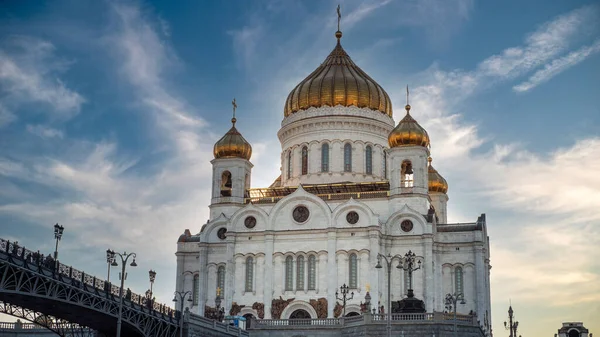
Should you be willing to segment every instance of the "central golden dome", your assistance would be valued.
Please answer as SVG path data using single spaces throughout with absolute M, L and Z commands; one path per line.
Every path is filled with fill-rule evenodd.
M 381 86 L 355 64 L 339 43 L 342 34 L 339 30 L 336 34 L 338 40 L 337 45 L 322 64 L 291 91 L 285 103 L 284 116 L 286 117 L 295 112 L 313 107 L 332 106 L 342 105 L 346 107 L 353 106 L 380 111 L 392 117 L 392 105 L 388 95 Z

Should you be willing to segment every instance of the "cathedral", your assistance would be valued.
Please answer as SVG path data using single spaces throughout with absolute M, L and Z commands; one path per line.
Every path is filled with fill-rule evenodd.
M 231 127 L 214 146 L 210 219 L 193 233 L 187 230 L 179 237 L 177 244 L 177 291 L 191 291 L 190 311 L 202 315 L 209 315 L 223 308 L 225 313 L 261 319 L 324 318 L 358 315 L 368 291 L 374 307 L 385 313 L 396 310 L 388 304 L 388 296 L 394 304 L 413 296 L 422 304 L 421 312 L 445 312 L 447 294 L 458 296 L 457 313 L 475 315 L 485 329 L 491 330 L 489 237 L 484 213 L 469 223 L 449 223 L 447 217 L 448 183 L 433 166 L 429 134 L 413 116 L 407 99 L 403 118 L 395 124 L 391 100 L 385 90 L 353 61 L 341 45 L 342 33 L 338 30 L 335 34 L 337 42 L 322 64 L 291 90 L 283 108 L 281 127 L 277 134 L 281 144 L 281 173 L 269 187 L 252 187 L 252 147 L 238 130 L 235 109 Z M 349 300 L 342 307 L 340 288 L 347 285 Z M 412 264 L 407 260 L 408 252 L 414 255 Z

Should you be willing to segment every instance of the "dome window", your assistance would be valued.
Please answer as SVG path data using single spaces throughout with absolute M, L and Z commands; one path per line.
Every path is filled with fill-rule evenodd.
M 304 175 L 308 174 L 308 150 L 307 146 L 305 146 L 302 148 L 301 159 L 301 174 Z
M 344 145 L 344 171 L 347 172 L 351 172 L 352 170 L 352 144 L 348 143 Z

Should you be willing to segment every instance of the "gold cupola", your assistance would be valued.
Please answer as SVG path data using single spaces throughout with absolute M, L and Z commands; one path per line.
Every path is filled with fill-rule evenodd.
M 353 106 L 369 109 L 392 116 L 392 105 L 389 97 L 382 87 L 354 63 L 341 45 L 340 40 L 343 34 L 338 29 L 336 33 L 337 43 L 333 50 L 321 65 L 296 86 L 290 93 L 287 98 L 284 109 L 284 116 L 286 117 L 296 112 L 313 107 L 333 106 L 341 105 L 346 107 Z
M 226 158 L 242 158 L 248 160 L 250 159 L 252 152 L 252 147 L 235 127 L 236 120 L 235 115 L 235 110 L 237 106 L 234 98 L 232 103 L 234 108 L 234 117 L 231 119 L 232 125 L 231 129 L 220 139 L 214 144 L 214 155 L 215 159 Z
M 428 163 L 429 161 L 428 170 L 428 188 L 429 192 L 435 192 L 442 193 L 446 194 L 448 190 L 448 183 L 433 167 L 431 163 L 433 158 L 428 157 Z
M 424 128 L 420 126 L 418 122 L 410 115 L 411 106 L 407 104 L 405 107 L 406 111 L 406 115 L 390 133 L 388 137 L 388 143 L 391 148 L 405 146 L 418 146 L 429 147 L 430 141 L 428 134 Z

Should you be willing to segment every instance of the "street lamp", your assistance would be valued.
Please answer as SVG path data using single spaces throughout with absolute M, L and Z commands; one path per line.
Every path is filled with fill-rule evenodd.
M 58 254 L 58 246 L 59 242 L 61 239 L 63 234 L 64 228 L 62 225 L 61 227 L 58 223 L 54 225 L 54 234 L 56 241 L 54 256 L 54 258 L 57 268 L 58 266 L 58 258 L 57 260 Z
M 509 306 L 508 315 L 509 313 L 509 322 L 508 326 L 506 321 L 505 320 L 504 325 L 505 329 L 510 331 L 509 337 L 517 337 L 517 330 L 519 322 L 517 321 L 513 322 L 513 311 L 512 306 Z
M 382 257 L 384 259 L 387 265 L 387 287 L 388 291 L 387 302 L 388 306 L 387 325 L 387 335 L 391 337 L 391 266 L 394 259 L 398 258 L 398 264 L 396 268 L 401 269 L 402 267 L 402 255 L 394 255 L 393 257 L 388 252 L 387 258 L 385 255 L 378 253 L 377 259 L 378 259 L 377 266 L 376 264 L 375 268 L 380 269 L 382 268 L 381 261 Z
M 182 337 L 183 335 L 183 319 L 184 301 L 185 297 L 189 295 L 187 302 L 192 302 L 192 292 L 190 291 L 175 291 L 174 295 L 173 302 L 180 302 L 180 315 L 179 319 L 180 331 L 179 336 Z
M 125 273 L 126 268 L 126 264 L 129 258 L 133 256 L 133 260 L 129 266 L 136 267 L 137 265 L 135 261 L 136 257 L 136 253 L 129 253 L 125 252 L 122 254 L 115 251 L 115 258 L 111 266 L 118 266 L 118 263 L 116 261 L 116 256 L 119 256 L 121 260 L 122 271 L 120 274 L 120 279 L 121 281 L 119 295 L 120 299 L 119 304 L 119 314 L 117 324 L 117 333 L 116 337 L 120 337 L 121 335 L 122 316 L 123 298 L 123 294 L 124 282 L 127 276 L 126 271 Z
M 224 308 L 222 308 L 220 307 L 221 303 L 221 299 L 220 295 L 221 289 L 219 288 L 217 288 L 217 295 L 215 299 L 215 308 L 217 312 L 217 319 L 220 323 L 223 320 L 224 316 Z
M 465 300 L 464 299 L 464 295 L 461 293 L 455 293 L 453 294 L 447 294 L 445 298 L 445 306 L 446 310 L 450 311 L 454 310 L 454 336 L 456 337 L 457 335 L 457 301 L 461 300 L 460 301 L 460 304 L 466 304 Z
M 156 276 L 156 272 L 154 270 L 150 270 L 149 272 L 150 288 L 150 299 L 152 299 L 153 293 L 153 284 L 155 280 Z
M 343 313 L 342 317 L 345 317 L 346 302 L 352 299 L 353 299 L 354 293 L 352 292 L 350 293 L 350 297 L 347 297 L 349 291 L 349 287 L 345 284 L 344 285 L 340 287 L 340 290 L 342 295 L 341 299 L 338 295 L 338 291 L 336 291 L 335 295 L 337 300 L 339 300 L 343 302 Z
M 115 262 L 115 252 L 109 249 L 107 249 L 106 254 L 108 275 L 107 276 L 107 282 L 110 282 L 110 268 Z

